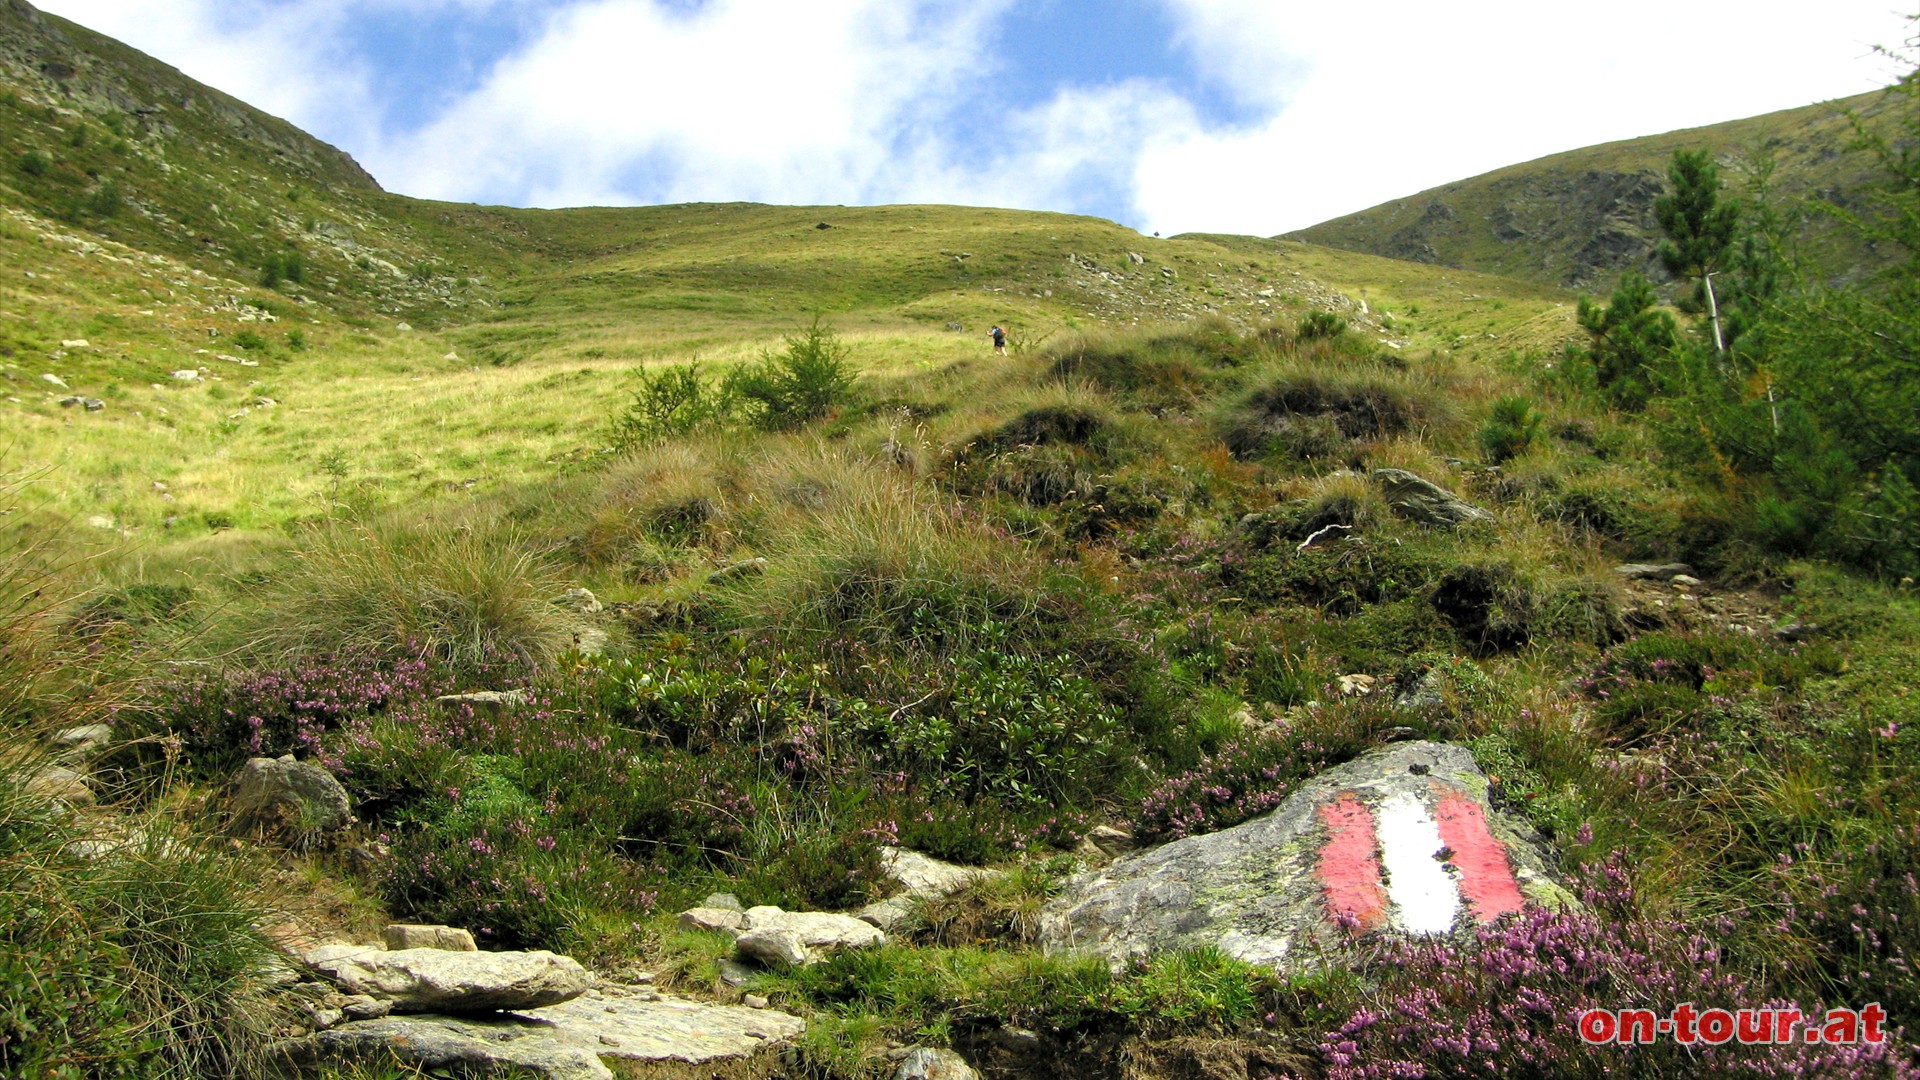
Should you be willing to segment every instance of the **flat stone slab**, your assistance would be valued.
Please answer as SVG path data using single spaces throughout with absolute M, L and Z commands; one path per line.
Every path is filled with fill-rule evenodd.
M 327 945 L 307 953 L 305 963 L 349 994 L 361 994 L 394 1003 L 395 1012 L 468 1014 L 545 1007 L 575 998 L 592 987 L 592 976 L 573 958 L 544 951 L 518 952 L 460 952 L 428 947 L 393 951 L 357 945 Z
M 1408 742 L 1381 749 L 1310 779 L 1272 812 L 1233 828 L 1183 839 L 1121 858 L 1105 868 L 1079 876 L 1041 912 L 1041 943 L 1054 951 L 1094 951 L 1116 966 L 1171 950 L 1213 945 L 1246 962 L 1281 967 L 1303 952 L 1316 954 L 1345 937 L 1368 934 L 1437 935 L 1484 923 L 1534 904 L 1563 906 L 1573 899 L 1548 876 L 1548 858 L 1524 823 L 1509 819 L 1486 805 L 1487 780 L 1464 747 L 1434 742 Z
M 462 1074 L 493 1075 L 509 1065 L 551 1080 L 607 1080 L 614 1075 L 606 1061 L 708 1065 L 745 1060 L 777 1050 L 806 1030 L 802 1019 L 777 1011 L 700 1003 L 622 987 L 606 987 L 561 1004 L 482 1019 L 424 1015 L 351 1022 L 283 1046 L 281 1055 L 300 1064 L 397 1059 L 425 1070 L 453 1070 Z

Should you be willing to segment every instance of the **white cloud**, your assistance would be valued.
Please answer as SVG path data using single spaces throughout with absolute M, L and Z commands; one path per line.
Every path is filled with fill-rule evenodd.
M 1750 115 L 1868 89 L 1896 74 L 1868 45 L 1899 40 L 1907 26 L 1882 0 L 1826 0 L 1811 13 L 1803 0 L 1620 0 L 1601 8 L 1502 0 L 1442 4 L 1427 0 L 1161 0 L 1202 83 L 1136 79 L 1095 87 L 1064 85 L 991 117 L 985 61 L 999 23 L 1017 0 L 159 0 L 42 0 L 46 7 L 139 47 L 351 151 L 390 189 L 417 196 L 549 206 L 695 200 L 849 203 L 944 201 L 1103 213 L 1148 230 L 1277 233 L 1479 172 L 1573 147 Z M 399 12 L 425 17 L 467 12 L 519 31 L 502 55 L 416 127 L 402 128 L 373 93 L 376 57 L 352 53 L 356 19 Z M 1238 124 L 1204 119 L 1222 96 L 1238 105 Z M 998 131 L 990 145 L 964 145 L 955 131 Z M 1099 18 L 1098 0 L 1072 1 Z
M 1515 0 L 1443 5 L 1424 0 L 1364 0 L 1314 5 L 1256 0 L 1164 0 L 1183 26 L 1183 42 L 1244 99 L 1286 102 L 1269 120 L 1240 130 L 1198 130 L 1148 146 L 1139 163 L 1139 208 L 1147 227 L 1272 233 L 1299 227 L 1456 179 L 1579 146 L 1728 120 L 1869 90 L 1890 80 L 1895 70 L 1870 56 L 1871 43 L 1900 41 L 1905 23 L 1880 0 L 1829 0 L 1813 12 L 1804 3 L 1636 0 L 1581 7 Z

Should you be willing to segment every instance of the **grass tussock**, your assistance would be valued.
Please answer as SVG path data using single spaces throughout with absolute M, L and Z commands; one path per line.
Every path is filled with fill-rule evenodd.
M 474 676 L 501 671 L 527 672 L 548 666 L 572 645 L 580 627 L 577 618 L 557 604 L 567 587 L 551 563 L 511 530 L 482 524 L 331 520 L 312 526 L 263 585 L 248 646 L 261 654 L 299 659 L 351 654 L 394 661 L 426 655 L 455 671 Z

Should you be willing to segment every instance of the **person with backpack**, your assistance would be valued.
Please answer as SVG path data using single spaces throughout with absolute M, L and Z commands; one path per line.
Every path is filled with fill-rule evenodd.
M 1000 325 L 994 325 L 990 331 L 990 336 L 993 342 L 995 356 L 1008 356 L 1006 345 L 1006 332 Z

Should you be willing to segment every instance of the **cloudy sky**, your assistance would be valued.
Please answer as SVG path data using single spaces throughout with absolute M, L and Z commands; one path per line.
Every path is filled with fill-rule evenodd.
M 1272 235 L 1465 176 L 1583 145 L 1727 120 L 1862 92 L 1887 84 L 1903 69 L 1871 48 L 1902 43 L 1913 31 L 1890 0 L 1627 0 L 1577 5 L 1541 0 L 334 0 L 33 0 L 38 6 L 118 38 L 348 150 L 389 190 L 429 198 L 544 207 L 702 201 L 850 204 L 946 202 L 1091 213 L 1149 232 L 1212 231 Z

